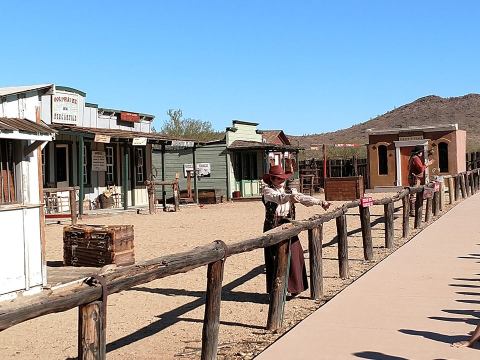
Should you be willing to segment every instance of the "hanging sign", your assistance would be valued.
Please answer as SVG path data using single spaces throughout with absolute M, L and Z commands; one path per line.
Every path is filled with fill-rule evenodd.
M 360 198 L 360 205 L 363 207 L 369 207 L 373 206 L 373 198 L 371 197 L 364 197 Z
M 209 163 L 197 163 L 196 166 L 196 170 L 197 176 L 210 176 L 211 172 L 211 164 Z M 184 164 L 184 176 L 187 177 L 187 172 L 193 172 L 193 164 L 189 163 L 190 164 Z
M 58 123 L 72 125 L 77 125 L 79 112 L 78 101 L 78 94 L 56 91 L 55 95 L 52 95 L 52 123 Z
M 194 147 L 194 141 L 190 141 L 176 140 L 172 140 L 171 142 L 171 146 L 176 147 L 183 147 L 190 148 Z
M 425 199 L 432 198 L 434 193 L 434 189 L 429 187 L 425 187 L 424 189 L 423 196 Z
M 147 143 L 147 138 L 145 137 L 141 137 L 137 138 L 133 138 L 132 145 L 135 146 L 145 146 Z
M 436 192 L 440 191 L 440 182 L 436 181 L 434 183 L 434 191 Z
M 97 134 L 96 133 L 94 140 L 94 142 L 101 143 L 110 143 L 110 141 L 111 137 L 107 135 Z
M 106 161 L 106 153 L 103 151 L 92 151 L 92 171 L 105 171 L 107 170 Z
M 140 115 L 136 113 L 125 112 L 121 112 L 120 115 L 120 119 L 121 121 L 132 122 L 139 122 L 140 120 Z

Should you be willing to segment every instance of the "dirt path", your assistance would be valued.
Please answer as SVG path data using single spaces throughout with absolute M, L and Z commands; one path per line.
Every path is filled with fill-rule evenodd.
M 188 359 L 199 359 L 200 351 L 206 281 L 206 266 L 190 272 L 155 281 L 109 297 L 108 307 L 107 348 L 109 359 L 171 359 L 176 357 Z M 183 208 L 177 213 L 161 213 L 154 215 L 126 213 L 120 215 L 83 219 L 86 224 L 133 224 L 135 228 L 135 253 L 137 261 L 182 251 L 220 239 L 228 244 L 261 234 L 264 211 L 261 202 L 246 202 Z M 222 300 L 219 351 L 219 359 L 251 358 L 282 334 L 264 331 L 268 310 L 263 269 L 263 250 L 257 250 L 252 252 L 234 256 L 226 260 Z M 58 314 L 53 314 L 32 320 L 9 329 L 0 334 L 0 359 L 58 359 L 75 358 L 77 351 L 77 309 Z M 337 249 L 334 240 L 336 233 L 335 221 L 324 224 L 324 250 L 324 284 L 327 300 L 375 264 L 364 262 L 358 211 L 352 209 L 347 216 L 349 235 L 349 260 L 351 280 L 338 279 Z M 285 314 L 285 331 L 323 304 L 308 300 L 309 290 L 287 303 Z M 384 247 L 384 223 L 378 219 L 383 213 L 383 206 L 376 206 L 371 209 L 373 226 L 372 231 L 375 261 L 379 261 L 389 253 Z M 62 225 L 49 225 L 47 229 L 47 260 L 52 261 L 62 261 Z M 297 207 L 297 219 L 302 219 L 322 211 L 320 207 Z M 395 215 L 395 247 L 402 245 L 401 235 L 401 211 Z M 307 249 L 306 232 L 301 237 L 303 248 Z M 378 198 L 386 194 L 374 194 Z

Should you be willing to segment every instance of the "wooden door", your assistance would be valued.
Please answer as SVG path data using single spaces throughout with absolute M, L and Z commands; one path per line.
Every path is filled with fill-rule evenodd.
M 57 187 L 59 188 L 68 187 L 70 182 L 69 176 L 70 170 L 68 147 L 68 144 L 55 144 L 55 156 L 56 162 L 55 166 Z
M 407 186 L 409 185 L 408 178 L 408 166 L 411 152 L 413 148 L 413 146 L 406 146 L 400 148 L 401 173 L 401 186 Z

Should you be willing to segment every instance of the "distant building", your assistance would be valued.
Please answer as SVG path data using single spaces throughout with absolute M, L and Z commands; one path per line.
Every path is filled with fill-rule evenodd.
M 424 146 L 426 158 L 429 152 L 432 152 L 431 158 L 435 162 L 426 170 L 426 181 L 433 175 L 454 175 L 466 170 L 465 158 L 466 148 L 466 131 L 458 129 L 458 124 L 446 124 L 435 126 L 425 126 L 385 129 L 371 129 L 367 130 L 369 141 L 367 154 L 368 158 L 370 181 L 370 187 L 383 186 L 408 186 L 408 165 L 411 152 L 414 146 Z

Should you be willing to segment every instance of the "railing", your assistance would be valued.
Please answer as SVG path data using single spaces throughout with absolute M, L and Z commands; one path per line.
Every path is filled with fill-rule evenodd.
M 63 208 L 68 205 L 72 225 L 76 225 L 78 215 L 76 197 L 76 193 L 79 189 L 78 185 L 73 187 L 55 188 L 44 188 L 43 191 L 44 195 L 45 211 L 46 217 L 55 217 L 59 215 L 62 216 Z M 63 192 L 68 192 L 69 194 L 68 199 L 58 196 L 58 194 Z M 63 203 L 66 199 L 67 204 Z
M 281 328 L 285 304 L 286 280 L 290 239 L 304 231 L 308 232 L 310 263 L 311 299 L 321 299 L 323 294 L 322 257 L 323 224 L 334 219 L 337 227 L 339 272 L 340 278 L 348 278 L 349 274 L 346 214 L 349 209 L 359 207 L 365 260 L 373 260 L 373 254 L 370 215 L 369 208 L 362 206 L 359 199 L 344 204 L 340 207 L 322 215 L 316 215 L 306 220 L 296 221 L 274 229 L 260 236 L 229 245 L 220 240 L 185 252 L 161 257 L 110 271 L 88 279 L 83 282 L 18 300 L 11 301 L 0 305 L 0 331 L 28 320 L 51 313 L 65 311 L 79 306 L 78 359 L 106 359 L 106 304 L 107 294 L 115 293 L 162 278 L 208 265 L 205 314 L 202 335 L 202 360 L 216 359 L 217 351 L 224 261 L 228 257 L 268 246 L 275 246 L 278 254 L 275 277 L 271 293 L 266 328 L 272 330 Z M 385 231 L 385 248 L 392 248 L 394 236 L 394 202 L 402 201 L 403 218 L 402 237 L 407 237 L 409 233 L 410 194 L 416 193 L 414 228 L 421 227 L 423 221 L 428 222 L 434 215 L 438 215 L 444 209 L 443 184 L 439 188 L 428 185 L 404 189 L 393 196 L 373 201 L 373 205 L 384 205 Z M 479 169 L 476 169 L 448 178 L 449 202 L 452 204 L 479 191 Z M 425 220 L 423 220 L 423 208 L 424 198 L 426 198 Z

